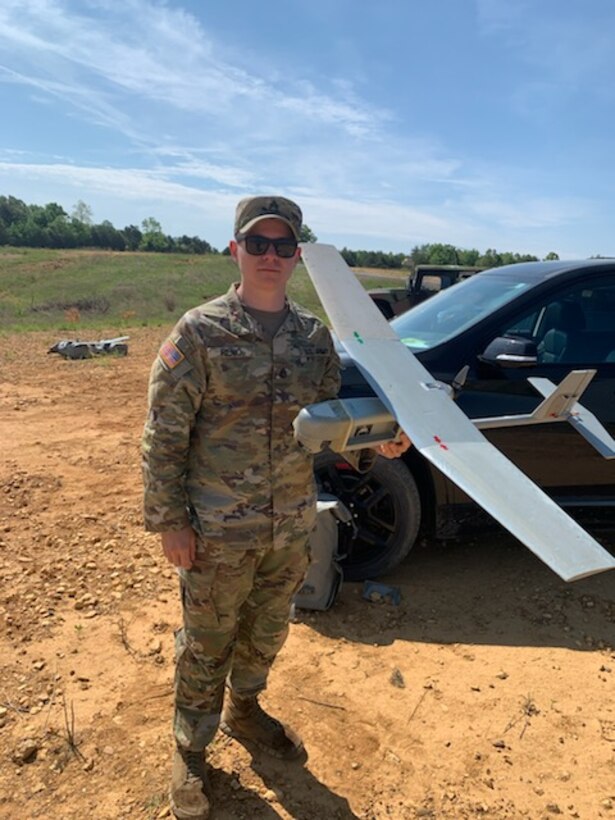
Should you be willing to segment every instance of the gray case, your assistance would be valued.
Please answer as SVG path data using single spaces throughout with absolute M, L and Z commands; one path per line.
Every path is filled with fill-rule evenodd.
M 303 584 L 294 600 L 295 606 L 302 609 L 319 610 L 328 610 L 334 602 L 343 579 L 343 573 L 338 561 L 338 524 L 352 522 L 351 514 L 342 502 L 333 495 L 320 494 L 317 501 L 317 516 L 316 525 L 310 536 L 311 562 Z

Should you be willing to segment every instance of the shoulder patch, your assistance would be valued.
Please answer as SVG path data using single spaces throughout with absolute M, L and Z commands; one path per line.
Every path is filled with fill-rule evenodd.
M 182 362 L 185 358 L 184 354 L 173 340 L 169 339 L 162 345 L 159 351 L 159 357 L 169 370 L 173 369 Z

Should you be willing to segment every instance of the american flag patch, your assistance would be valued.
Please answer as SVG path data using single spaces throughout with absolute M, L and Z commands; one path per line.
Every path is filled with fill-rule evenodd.
M 185 357 L 184 355 L 173 341 L 169 339 L 160 347 L 159 355 L 164 364 L 171 370 L 183 361 Z

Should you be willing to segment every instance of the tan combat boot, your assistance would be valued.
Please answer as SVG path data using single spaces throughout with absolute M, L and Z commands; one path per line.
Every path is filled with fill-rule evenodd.
M 188 750 L 177 746 L 173 761 L 172 778 L 169 798 L 172 811 L 178 820 L 208 820 L 210 813 L 210 788 L 205 767 L 204 754 L 203 750 L 197 751 Z
M 304 752 L 302 740 L 289 728 L 276 719 L 267 714 L 259 705 L 256 696 L 246 697 L 240 697 L 230 692 L 222 713 L 220 728 L 226 734 L 239 740 L 253 743 L 261 749 L 278 758 L 285 759 L 291 759 L 299 757 Z

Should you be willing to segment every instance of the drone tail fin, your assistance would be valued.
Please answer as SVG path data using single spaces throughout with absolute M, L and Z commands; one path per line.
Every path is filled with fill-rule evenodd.
M 578 400 L 596 373 L 595 369 L 583 371 L 571 371 L 557 387 L 548 379 L 533 377 L 528 380 L 545 398 L 532 414 L 536 421 L 557 420 L 566 420 L 606 459 L 615 459 L 615 441 L 602 424 L 593 414 L 578 402 Z

